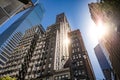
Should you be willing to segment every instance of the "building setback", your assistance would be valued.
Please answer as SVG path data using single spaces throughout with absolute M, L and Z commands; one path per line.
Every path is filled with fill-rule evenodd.
M 30 63 L 31 59 L 32 56 L 36 45 L 37 40 L 40 34 L 43 34 L 44 32 L 40 26 L 35 26 L 37 27 L 34 27 L 30 29 L 28 29 L 25 33 L 25 34 L 22 39 L 21 41 L 12 54 L 12 55 L 9 60 L 3 67 L 0 72 L 0 76 L 2 77 L 3 76 L 8 75 L 12 77 L 15 77 L 19 80 L 24 80 L 25 76 L 27 73 L 27 69 L 29 66 L 28 64 Z
M 90 14 L 91 12 L 91 17 L 97 26 L 101 25 L 102 26 L 108 29 L 105 30 L 107 31 L 105 35 L 101 37 L 103 38 L 99 39 L 99 43 L 101 46 L 101 47 L 105 54 L 106 58 L 111 66 L 112 66 L 115 76 L 115 80 L 119 80 L 120 78 L 120 53 L 119 54 L 120 50 L 120 44 L 119 40 L 120 42 L 119 26 L 120 25 L 119 20 L 120 17 L 117 15 L 120 14 L 116 12 L 118 11 L 112 11 L 115 9 L 111 9 L 114 7 L 112 6 L 108 6 L 111 8 L 107 8 L 109 7 L 103 4 L 105 4 L 104 1 L 101 0 L 101 2 L 95 3 L 93 3 L 89 4 Z M 115 1 L 116 3 L 116 0 Z
M 44 31 L 42 27 L 37 27 L 38 29 L 34 28 L 40 33 L 34 34 L 30 32 L 34 32 L 32 28 L 26 31 L 26 33 L 22 39 L 19 45 L 15 50 L 10 59 L 3 68 L 0 72 L 1 76 L 9 75 L 13 77 L 17 77 L 20 80 L 62 80 L 79 80 L 77 79 L 84 80 L 95 80 L 94 76 L 89 59 L 85 48 L 83 44 L 82 38 L 80 34 L 80 31 L 78 30 L 70 32 L 70 27 L 66 17 L 64 13 L 60 13 L 62 14 L 57 15 L 55 24 L 49 26 L 45 32 Z M 72 57 L 74 53 L 71 53 L 71 49 L 72 50 L 74 50 L 75 49 L 75 54 L 77 54 L 75 59 L 73 63 Z M 77 44 L 78 47 L 74 47 L 74 49 L 72 47 L 73 43 Z M 72 42 L 66 42 L 69 41 L 76 41 L 74 40 L 78 39 L 78 43 Z M 77 63 L 76 66 L 73 66 L 76 64 L 73 64 L 74 62 Z M 76 53 L 76 50 L 78 50 L 80 51 Z M 79 56 L 81 56 L 81 58 L 76 58 Z M 77 35 L 75 34 L 74 36 L 74 33 L 77 33 Z M 18 57 L 14 56 L 16 55 L 20 57 Z M 71 37 L 75 37 L 74 39 Z M 17 65 L 13 65 L 13 63 L 15 64 Z M 79 66 L 77 66 L 78 63 Z M 33 35 L 34 37 L 31 36 Z M 79 75 L 80 77 L 77 76 Z M 29 36 L 28 34 L 29 32 Z M 7 66 L 7 70 L 6 68 Z M 75 70 L 76 68 L 76 72 Z

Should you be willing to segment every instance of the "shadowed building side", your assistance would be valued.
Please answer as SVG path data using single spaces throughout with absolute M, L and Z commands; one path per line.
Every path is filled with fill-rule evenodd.
M 71 75 L 71 79 L 74 80 L 84 79 L 87 80 L 95 80 L 94 72 L 93 71 L 92 66 L 89 59 L 88 54 L 84 45 L 84 44 L 81 34 L 79 30 L 76 30 L 69 32 L 70 45 L 69 46 L 70 58 L 71 62 L 70 60 Z
M 93 3 L 89 4 L 89 8 L 91 15 L 91 17 L 97 26 L 98 27 L 102 27 L 100 26 L 107 28 L 106 31 L 107 31 L 105 35 L 104 34 L 100 40 L 99 38 L 99 44 L 100 44 L 102 49 L 104 53 L 106 58 L 108 61 L 110 65 L 111 66 L 112 66 L 114 74 L 116 75 L 115 78 L 115 80 L 120 79 L 120 53 L 119 54 L 120 50 L 120 42 L 119 44 L 120 39 L 119 28 L 120 30 L 119 26 L 120 28 L 119 24 L 120 26 L 119 20 L 120 22 L 119 12 L 120 14 L 119 9 L 117 12 L 116 8 L 119 6 L 116 6 L 117 5 L 119 4 L 117 3 L 116 5 L 114 4 L 115 3 L 117 2 L 120 2 L 119 0 L 117 1 L 118 0 L 114 0 L 113 6 L 110 4 L 109 3 L 110 2 L 113 2 L 113 1 L 104 0 L 101 0 L 101 2 L 95 3 Z M 106 2 L 108 2 L 107 4 Z

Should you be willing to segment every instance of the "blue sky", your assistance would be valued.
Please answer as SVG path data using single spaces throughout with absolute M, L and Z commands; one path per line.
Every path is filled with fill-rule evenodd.
M 93 26 L 95 25 L 90 16 L 88 5 L 88 3 L 95 2 L 97 1 L 95 0 L 39 0 L 42 4 L 45 10 L 44 16 L 42 22 L 42 24 L 45 29 L 50 25 L 54 24 L 55 22 L 56 15 L 61 13 L 64 12 L 70 24 L 72 30 L 79 29 L 80 29 L 81 32 L 83 37 L 84 42 L 86 47 L 92 64 L 95 74 L 97 80 L 103 79 L 103 75 L 100 68 L 93 49 L 96 45 L 98 43 L 96 38 L 94 37 L 93 37 L 95 33 L 94 32 L 93 28 L 94 28 Z M 7 28 L 4 26 L 9 25 L 10 25 L 10 23 L 7 23 L 3 25 L 3 27 L 0 26 L 0 33 L 1 33 Z M 17 19 L 15 17 L 15 19 L 11 21 L 13 22 Z
M 91 18 L 89 11 L 88 4 L 88 3 L 95 2 L 97 1 L 95 0 L 40 0 L 40 4 L 41 2 L 45 9 L 44 19 L 43 17 L 42 23 L 43 27 L 47 28 L 50 25 L 54 24 L 55 22 L 56 15 L 61 13 L 64 12 L 70 24 L 72 30 L 79 29 L 80 29 L 81 32 L 83 37 L 86 48 L 87 48 L 88 54 L 92 63 L 92 64 L 96 78 L 98 80 L 99 80 L 104 78 L 100 68 L 97 60 L 93 49 L 96 45 L 98 42 L 97 43 L 97 38 L 93 37 L 95 33 L 93 32 L 95 31 L 91 29 L 95 28 L 93 26 L 95 25 Z

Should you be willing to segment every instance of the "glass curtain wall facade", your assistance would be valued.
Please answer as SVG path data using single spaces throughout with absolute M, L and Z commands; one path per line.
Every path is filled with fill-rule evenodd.
M 0 0 L 0 25 L 14 14 L 19 11 L 19 9 L 23 7 L 24 5 L 24 4 L 16 0 Z
M 113 75 L 112 69 L 108 62 L 106 58 L 100 45 L 98 44 L 94 49 L 95 53 L 99 63 L 104 75 L 106 80 L 114 80 Z
M 38 2 L 38 0 L 0 0 L 0 13 L 1 11 L 0 16 L 0 26 L 2 26 L 4 24 L 11 18 L 19 12 L 20 12 L 32 6 L 37 4 Z
M 8 28 L 4 30 L 0 35 L 0 57 L 1 55 L 0 62 L 1 67 L 7 60 L 8 59 L 6 55 L 5 57 L 5 54 L 9 55 L 10 57 L 10 55 L 21 39 L 22 35 L 23 33 L 24 35 L 25 30 L 26 30 L 31 27 L 37 25 L 39 25 L 41 22 L 43 15 L 43 8 L 42 8 L 40 3 L 36 4 L 35 6 L 31 6 L 31 7 L 15 15 L 12 19 L 7 22 L 1 27 L 6 27 Z M 14 41 L 16 42 L 13 42 Z M 6 59 L 3 59 L 4 58 Z

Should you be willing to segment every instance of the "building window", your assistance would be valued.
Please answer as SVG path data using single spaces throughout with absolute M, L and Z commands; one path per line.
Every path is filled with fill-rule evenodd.
M 86 79 L 79 79 L 82 80 L 88 80 Z
M 78 59 L 78 55 L 76 55 L 76 59 Z
M 83 65 L 83 61 L 80 61 L 80 65 Z
M 74 48 L 76 45 L 77 44 L 74 44 Z
M 53 51 L 53 48 L 51 48 L 51 51 Z
M 78 54 L 79 58 L 81 58 L 81 54 Z
M 77 76 L 78 76 L 78 70 L 75 70 L 74 75 Z
M 74 78 L 74 80 L 77 80 L 77 78 Z
M 58 80 L 58 77 L 56 75 L 55 80 Z
M 61 80 L 61 76 L 59 76 L 59 80 Z
M 78 42 L 77 45 L 78 46 L 79 46 Z
M 75 59 L 75 55 L 73 55 L 73 59 Z
M 81 65 L 79 64 L 81 63 L 77 62 L 77 66 Z
M 44 71 L 42 71 L 42 75 L 44 75 Z
M 83 69 L 82 72 L 83 76 L 85 73 L 85 71 Z
M 65 77 L 68 78 L 68 74 L 66 74 Z
M 73 45 L 72 43 L 72 47 L 75 47 Z
M 62 75 L 62 79 L 63 78 L 66 76 Z
M 52 58 L 49 58 L 50 61 L 52 61 Z
M 77 52 L 77 49 L 74 49 L 75 52 Z
M 77 37 L 75 40 L 76 41 L 78 41 Z
M 78 49 L 77 47 L 78 53 L 80 51 L 79 47 Z
M 84 59 L 86 59 L 88 57 L 85 55 L 83 55 Z
M 51 65 L 51 64 L 49 64 L 48 66 L 50 69 Z
M 72 53 L 74 53 L 74 49 L 73 48 Z
M 81 75 L 81 71 L 79 69 L 78 74 Z
M 43 69 L 45 69 L 45 65 L 44 64 Z

